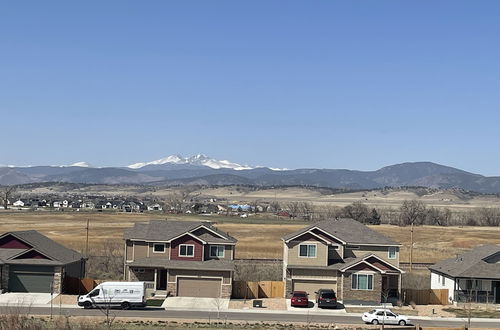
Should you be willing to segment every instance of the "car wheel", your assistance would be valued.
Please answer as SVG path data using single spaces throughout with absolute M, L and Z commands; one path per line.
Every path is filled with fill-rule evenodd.
M 92 306 L 93 305 L 89 302 L 87 301 L 83 303 L 84 310 L 85 309 L 90 309 Z
M 371 323 L 375 325 L 378 325 L 379 323 L 379 321 L 377 319 L 373 319 Z
M 400 326 L 405 326 L 406 325 L 406 321 L 402 320 L 400 320 L 399 323 Z
M 121 306 L 122 310 L 127 310 L 131 308 L 129 307 L 131 307 L 129 302 L 122 302 Z

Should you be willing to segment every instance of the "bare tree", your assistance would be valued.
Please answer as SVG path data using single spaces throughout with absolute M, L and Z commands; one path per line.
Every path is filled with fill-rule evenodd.
M 416 200 L 405 200 L 400 208 L 400 225 L 404 226 L 411 225 L 420 225 L 424 223 L 425 217 L 426 209 L 425 205 L 421 202 Z
M 4 209 L 8 209 L 9 198 L 10 199 L 11 199 L 13 194 L 16 192 L 17 188 L 16 186 L 12 185 L 8 186 L 5 186 L 1 187 L 0 192 Z

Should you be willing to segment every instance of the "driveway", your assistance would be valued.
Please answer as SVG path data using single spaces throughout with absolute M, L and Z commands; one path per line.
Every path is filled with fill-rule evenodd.
M 50 303 L 51 299 L 57 297 L 57 294 L 52 296 L 50 293 L 5 293 L 0 295 L 0 305 L 19 306 L 45 305 Z
M 314 301 L 309 300 L 309 307 L 292 307 L 291 305 L 291 301 L 290 299 L 286 299 L 286 304 L 288 312 L 289 311 L 295 311 L 303 313 L 307 313 L 309 311 L 317 313 L 323 313 L 333 315 L 340 315 L 348 313 L 346 312 L 345 308 L 339 308 L 335 309 L 329 308 L 319 308 L 314 302 Z
M 228 309 L 229 303 L 229 299 L 217 298 L 208 298 L 186 297 L 167 297 L 162 305 L 162 307 L 168 310 L 182 309 L 184 310 L 188 309 L 222 311 Z

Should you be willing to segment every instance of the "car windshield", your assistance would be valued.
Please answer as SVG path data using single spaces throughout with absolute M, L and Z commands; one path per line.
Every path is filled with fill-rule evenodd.
M 371 314 L 374 314 L 376 311 L 377 310 L 372 310 L 367 313 Z
M 294 296 L 297 297 L 306 297 L 306 294 L 304 293 L 294 293 Z
M 335 298 L 335 294 L 333 293 L 322 293 L 321 296 L 323 298 L 330 299 Z

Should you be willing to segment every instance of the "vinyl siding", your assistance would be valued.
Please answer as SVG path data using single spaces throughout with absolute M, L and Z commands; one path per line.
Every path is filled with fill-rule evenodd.
M 396 247 L 396 259 L 389 259 L 388 252 L 389 248 L 386 246 L 369 246 L 357 245 L 361 248 L 357 249 L 353 249 L 345 248 L 344 258 L 355 257 L 360 257 L 365 256 L 368 254 L 373 254 L 385 261 L 399 267 L 399 249 L 400 248 Z
M 327 266 L 328 247 L 327 247 L 326 243 L 320 240 L 312 235 L 304 235 L 300 237 L 306 240 L 302 241 L 292 241 L 287 244 L 288 248 L 288 265 L 298 265 L 321 266 Z M 302 244 L 316 244 L 316 258 L 303 257 L 299 257 L 299 246 Z
M 146 242 L 141 242 L 135 241 L 134 244 L 133 248 L 134 250 L 134 260 L 147 257 L 148 251 L 148 246 Z
M 182 260 L 203 261 L 203 244 L 189 235 L 185 235 L 178 238 L 171 243 L 170 256 L 171 260 Z M 183 244 L 194 245 L 194 257 L 179 257 L 179 247 Z

